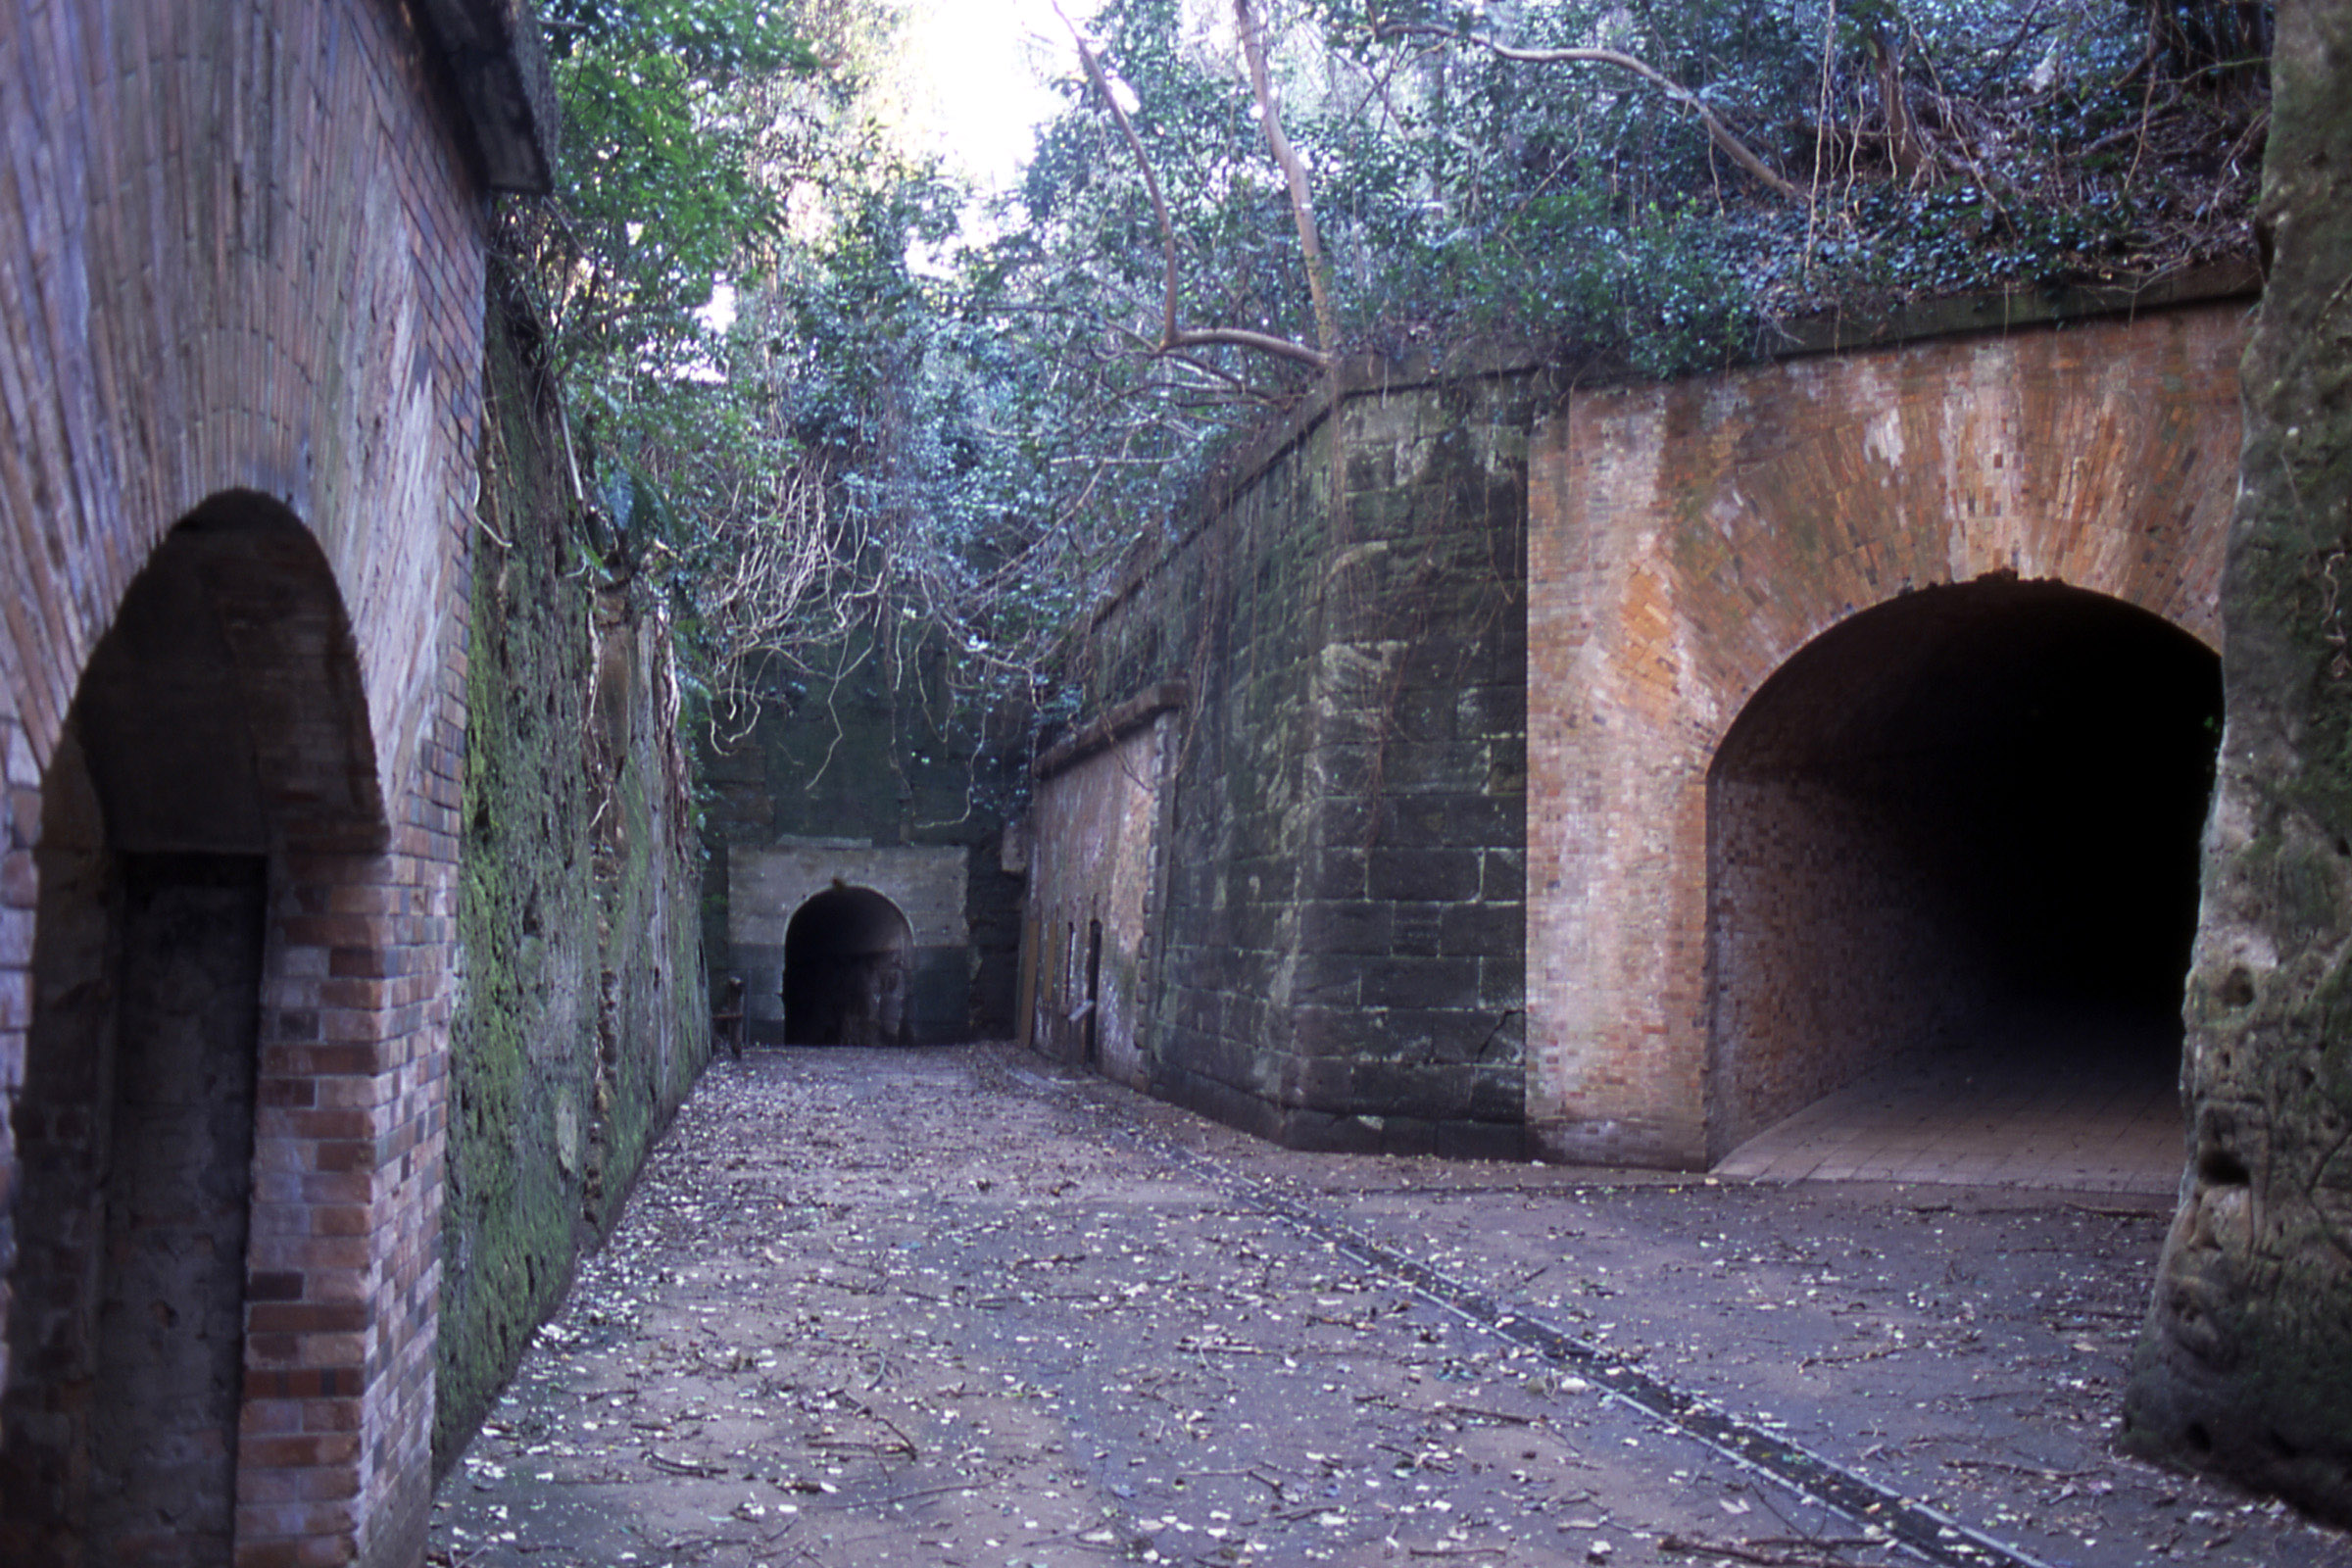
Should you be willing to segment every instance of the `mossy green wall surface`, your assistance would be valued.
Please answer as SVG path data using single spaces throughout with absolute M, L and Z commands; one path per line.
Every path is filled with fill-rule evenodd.
M 2279 5 L 2261 224 L 2271 265 L 2260 320 L 2245 361 L 2246 439 L 2224 590 L 2226 720 L 2217 796 L 2207 832 L 2202 915 L 2187 995 L 2184 1086 L 2191 1122 L 2189 1164 L 2128 1394 L 2124 1440 L 2135 1451 L 2233 1476 L 2340 1520 L 2352 1520 L 2352 659 L 2346 655 L 2352 573 L 2352 0 Z
M 1090 709 L 1104 711 L 1158 682 L 1180 682 L 1189 695 L 1174 741 L 1171 835 L 1154 978 L 1144 982 L 1138 1042 L 1153 1093 L 1294 1147 L 1516 1157 L 1523 1151 L 1527 431 L 1544 388 L 1534 371 L 1412 373 L 1376 366 L 1348 375 L 1331 398 L 1238 453 L 1201 492 L 1195 512 L 1140 543 L 1126 584 L 1094 615 L 1081 649 Z
M 720 971 L 737 967 L 729 957 L 725 847 L 758 848 L 795 840 L 834 840 L 885 849 L 901 846 L 958 847 L 965 853 L 965 963 L 917 977 L 916 1012 L 948 1030 L 944 1038 L 1006 1038 L 1012 1033 L 1021 878 L 1004 871 L 1003 839 L 1006 821 L 1023 809 L 1026 793 L 1026 710 L 1017 702 L 975 694 L 939 639 L 914 635 L 877 640 L 869 620 L 853 625 L 834 646 L 809 652 L 803 669 L 771 671 L 757 712 L 720 720 L 698 736 L 706 832 L 714 849 L 704 912 L 706 949 Z
M 459 932 L 462 965 L 451 1051 L 451 1084 L 435 1436 L 435 1467 L 446 1468 L 470 1437 L 543 1318 L 561 1301 L 576 1258 L 608 1226 L 650 1146 L 709 1056 L 709 1024 L 699 949 L 699 861 L 691 847 L 667 632 L 659 612 L 621 589 L 596 589 L 572 541 L 571 486 L 528 337 L 492 305 L 482 482 L 474 546 Z

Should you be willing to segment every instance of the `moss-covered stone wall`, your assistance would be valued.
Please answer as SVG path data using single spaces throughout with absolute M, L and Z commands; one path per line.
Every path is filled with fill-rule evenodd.
M 1152 1092 L 1296 1147 L 1517 1155 L 1523 1145 L 1527 434 L 1541 383 L 1530 373 L 1437 375 L 1370 366 L 1350 372 L 1332 399 L 1235 458 L 1191 516 L 1141 546 L 1129 583 L 1097 615 L 1084 642 L 1090 709 L 1102 713 L 1162 683 L 1190 693 L 1170 740 L 1172 801 L 1155 966 L 1133 1028 Z
M 2128 1393 L 2124 1442 L 2141 1453 L 2232 1476 L 2342 1521 L 2352 1521 L 2352 658 L 2346 655 L 2352 562 L 2352 2 L 2280 4 L 2260 225 L 2271 267 L 2260 318 L 2242 368 L 2247 429 L 2223 594 L 2226 720 L 2215 804 L 2207 826 L 2202 913 L 2187 994 L 2184 1091 L 2191 1122 L 2188 1167 Z
M 458 928 L 461 961 L 453 1040 L 434 1452 L 444 1469 L 466 1442 L 542 1319 L 562 1300 L 576 1257 L 608 1227 L 650 1147 L 709 1057 L 709 1016 L 697 907 L 700 878 L 665 620 L 628 587 L 597 587 L 573 541 L 577 521 L 550 387 L 537 368 L 529 327 L 493 302 L 489 323 L 485 428 L 474 546 Z
M 743 929 L 782 930 L 794 909 L 744 909 L 732 924 L 728 850 L 782 849 L 853 886 L 875 885 L 887 898 L 902 893 L 872 869 L 892 850 L 956 848 L 965 856 L 960 930 L 925 935 L 909 1003 L 918 1042 L 1012 1036 L 1021 877 L 1005 869 L 1003 835 L 1023 802 L 1027 737 L 1024 711 L 975 695 L 952 653 L 937 638 L 912 635 L 877 637 L 870 618 L 851 628 L 836 645 L 808 654 L 800 667 L 770 671 L 756 711 L 717 718 L 695 737 L 705 795 L 704 828 L 712 850 L 704 902 L 704 938 L 715 975 L 740 974 L 770 989 L 781 951 L 735 952 Z M 755 1040 L 769 1038 L 780 999 L 767 993 L 748 999 Z M 844 850 L 837 866 L 826 863 L 827 848 Z

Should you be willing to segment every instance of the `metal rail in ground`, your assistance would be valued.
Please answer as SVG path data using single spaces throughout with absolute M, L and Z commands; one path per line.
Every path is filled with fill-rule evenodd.
M 1938 1568 L 2050 1568 L 2041 1560 L 1784 1437 L 1731 1415 L 1703 1396 L 1679 1389 L 1606 1348 L 1525 1312 L 1506 1308 L 1495 1296 L 1388 1246 L 1329 1214 L 1296 1201 L 1209 1157 L 1177 1145 L 1066 1084 L 1015 1067 L 1011 1076 L 1034 1091 L 1098 1113 L 1133 1144 L 1213 1187 L 1238 1203 L 1274 1217 L 1334 1248 L 1401 1288 L 1505 1341 L 1579 1372 L 1602 1400 L 1618 1400 L 1798 1496 L 1851 1520 L 1865 1532 Z

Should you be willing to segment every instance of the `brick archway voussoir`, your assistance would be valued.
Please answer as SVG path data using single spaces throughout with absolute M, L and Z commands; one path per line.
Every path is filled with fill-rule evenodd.
M 1915 590 L 1997 574 L 2056 579 L 2138 606 L 2217 647 L 2219 579 L 2238 449 L 2235 369 L 2243 314 L 2233 305 L 2014 334 L 1920 341 L 1863 354 L 1794 361 L 1686 381 L 1572 394 L 1531 443 L 1529 571 L 1529 1114 L 1534 1145 L 1551 1157 L 1695 1167 L 1710 1158 L 1706 1059 L 1707 775 L 1717 749 L 1749 699 L 1789 657 L 1847 617 Z

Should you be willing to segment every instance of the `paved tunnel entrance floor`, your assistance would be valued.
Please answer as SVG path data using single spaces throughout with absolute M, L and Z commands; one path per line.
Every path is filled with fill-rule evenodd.
M 2123 1026 L 2092 1016 L 2014 1022 L 1942 1053 L 1886 1068 L 1807 1106 L 1736 1149 L 1716 1168 L 1717 1176 L 1768 1182 L 1851 1181 L 2038 1188 L 2168 1198 L 2177 1192 L 2185 1160 L 2184 1122 L 2179 1099 L 2179 1045 L 2161 1025 Z
M 1004 1049 L 762 1051 L 710 1068 L 600 1252 L 436 1499 L 432 1561 L 449 1566 L 976 1564 L 1900 1563 L 2352 1565 L 2352 1541 L 2239 1494 L 2114 1457 L 2107 1446 L 2168 1204 L 2128 1195 L 1815 1182 L 1792 1186 L 1545 1167 L 1292 1154 Z M 1844 1476 L 1883 1500 L 1848 1518 L 1634 1402 L 1636 1382 Z M 1923 1559 L 1873 1537 L 1880 1521 L 1926 1505 L 1960 1531 Z

